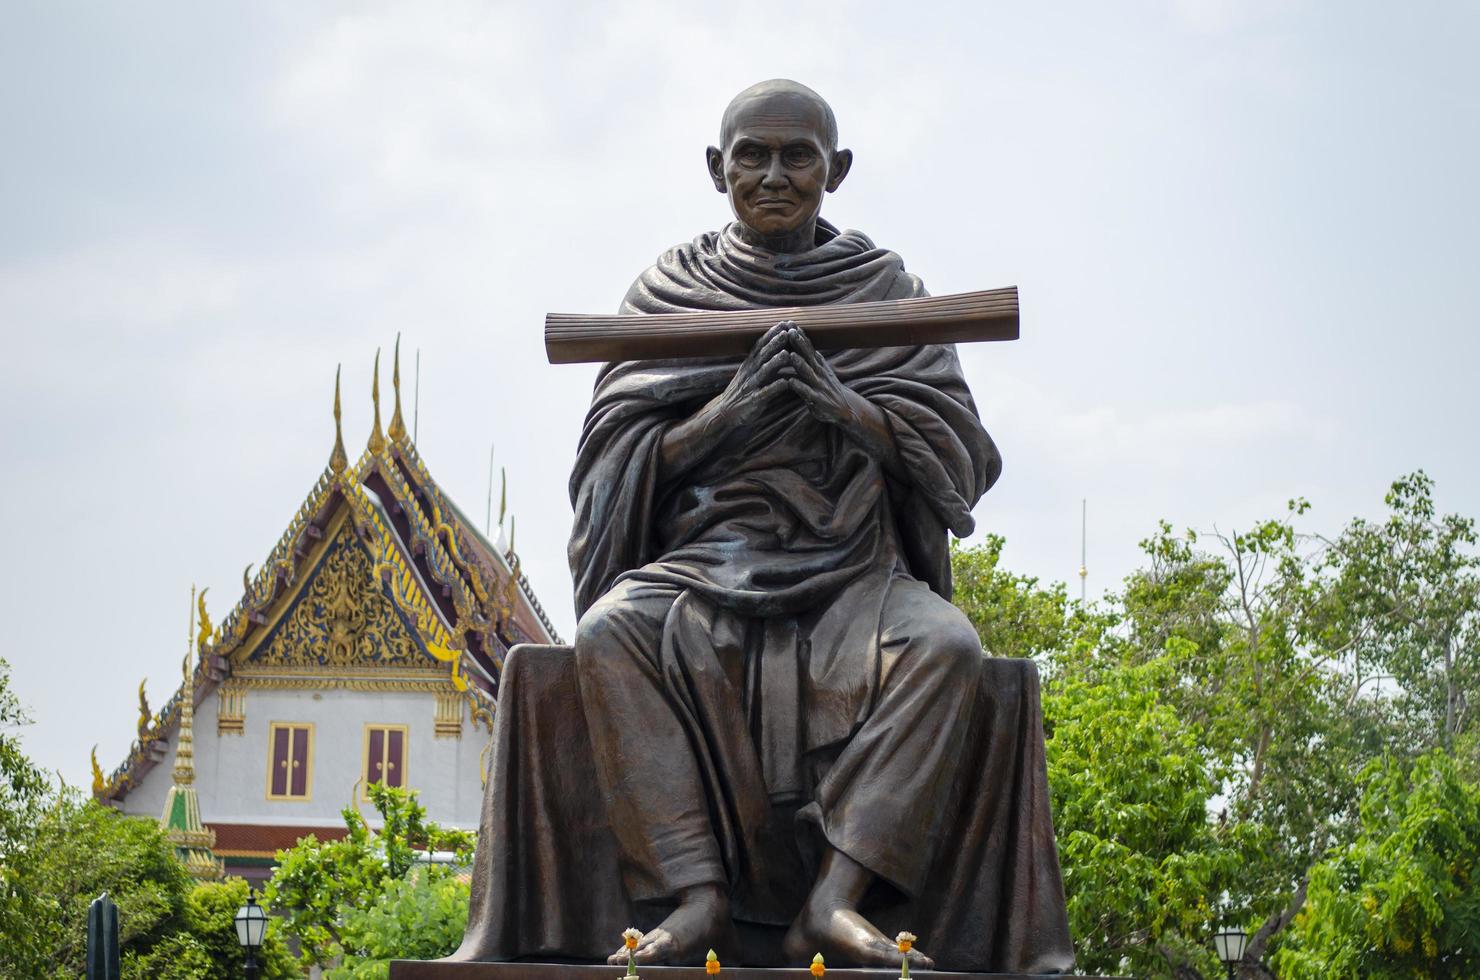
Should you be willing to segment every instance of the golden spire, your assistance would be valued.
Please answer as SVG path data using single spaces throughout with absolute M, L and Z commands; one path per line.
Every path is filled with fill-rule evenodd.
M 250 578 L 250 574 L 253 567 L 253 563 L 249 563 L 244 569 L 242 576 L 242 583 L 244 594 L 249 594 L 252 590 L 252 586 Z
M 393 362 L 393 378 L 394 404 L 393 413 L 388 430 L 388 436 L 392 442 L 400 442 L 406 439 L 407 433 L 402 414 L 399 368 L 399 349 L 400 333 L 396 337 Z
M 333 412 L 335 424 L 335 442 L 329 463 L 331 471 L 336 474 L 343 473 L 347 467 L 347 457 L 342 437 L 340 391 L 340 366 L 336 366 L 335 394 Z
M 182 667 L 184 679 L 180 709 L 180 726 L 173 774 L 175 786 L 190 786 L 193 782 L 193 699 L 194 695 L 193 668 L 195 645 L 199 640 L 192 641 L 192 634 L 197 624 L 197 615 L 201 616 L 201 633 L 209 635 L 208 623 L 204 621 L 204 589 L 200 594 L 200 602 L 198 606 L 195 587 L 191 588 L 190 617 L 187 630 L 187 650 Z
M 100 797 L 105 789 L 105 782 L 103 774 L 97 758 L 97 744 L 92 748 L 91 757 L 92 779 L 92 791 L 95 797 Z
M 166 796 L 159 824 L 189 874 L 199 880 L 220 880 L 224 874 L 224 863 L 214 855 L 215 833 L 204 825 L 201 819 L 198 795 L 194 786 L 193 745 L 194 671 L 195 662 L 194 633 L 197 627 L 196 617 L 198 609 L 194 586 L 192 586 L 191 615 L 187 628 L 187 650 L 182 666 L 184 677 L 180 706 L 179 729 L 172 784 Z
M 386 440 L 381 428 L 379 390 L 378 382 L 379 372 L 379 349 L 377 350 L 374 363 L 374 372 L 372 384 L 373 426 L 367 445 L 367 450 L 374 455 L 382 454 L 386 446 Z

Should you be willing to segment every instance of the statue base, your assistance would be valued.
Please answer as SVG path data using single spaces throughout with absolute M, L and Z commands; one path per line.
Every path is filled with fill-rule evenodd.
M 622 980 L 627 967 L 585 964 L 520 963 L 447 963 L 432 961 L 395 961 L 390 964 L 390 980 Z M 810 976 L 806 965 L 792 968 L 724 968 L 719 975 L 722 980 L 794 980 Z M 648 967 L 639 967 L 641 980 L 707 980 L 704 967 Z M 828 968 L 825 977 L 835 980 L 886 980 L 899 977 L 898 969 L 878 968 L 860 969 Z M 986 980 L 1028 980 L 1042 975 L 969 973 L 917 970 L 920 978 L 980 978 Z M 1115 980 L 1115 978 L 1091 978 L 1084 980 Z

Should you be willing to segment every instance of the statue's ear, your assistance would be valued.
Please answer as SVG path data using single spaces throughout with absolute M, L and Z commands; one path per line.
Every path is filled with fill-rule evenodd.
M 835 192 L 851 169 L 853 158 L 852 150 L 847 149 L 837 150 L 833 155 L 826 187 L 826 192 Z
M 725 178 L 723 155 L 719 148 L 711 146 L 706 149 L 706 156 L 707 168 L 718 192 L 727 194 L 727 186 Z

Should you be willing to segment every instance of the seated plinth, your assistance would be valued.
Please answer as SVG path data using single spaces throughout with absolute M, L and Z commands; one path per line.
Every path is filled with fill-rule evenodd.
M 488 776 L 507 791 L 486 796 L 473 877 L 469 932 L 458 957 L 466 960 L 527 962 L 468 964 L 397 964 L 393 979 L 512 980 L 523 977 L 618 977 L 620 968 L 535 965 L 534 961 L 604 960 L 630 925 L 645 928 L 662 920 L 666 909 L 633 902 L 625 889 L 617 847 L 597 780 L 572 647 L 523 645 L 512 650 L 504 666 Z M 1032 661 L 982 657 L 982 677 L 969 735 L 961 745 L 964 775 L 952 798 L 949 837 L 955 846 L 943 850 L 919 899 L 911 903 L 886 895 L 868 910 L 888 932 L 911 928 L 942 969 L 931 975 L 982 976 L 991 974 L 944 972 L 954 963 L 1002 963 L 1012 949 L 1062 948 L 1061 894 L 1037 887 L 1044 877 L 1037 862 L 1054 857 L 1044 760 L 1037 670 Z M 780 929 L 740 924 L 744 961 L 750 966 L 782 966 Z M 682 977 L 704 975 L 699 968 L 642 968 L 642 975 Z M 1022 975 L 1057 972 L 1058 964 L 1010 963 Z M 829 969 L 828 977 L 881 976 L 889 972 Z M 1045 827 L 1046 840 L 1025 839 L 1024 827 Z M 762 976 L 772 973 L 725 968 L 724 976 Z M 1047 931 L 1056 941 L 1044 943 L 1030 931 Z

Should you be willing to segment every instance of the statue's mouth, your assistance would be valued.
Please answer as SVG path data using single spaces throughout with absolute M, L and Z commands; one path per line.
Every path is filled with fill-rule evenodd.
M 772 198 L 764 198 L 755 201 L 755 206 L 765 208 L 772 208 L 777 209 L 791 207 L 793 203 L 787 200 Z

